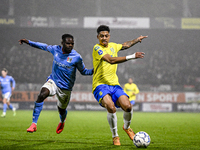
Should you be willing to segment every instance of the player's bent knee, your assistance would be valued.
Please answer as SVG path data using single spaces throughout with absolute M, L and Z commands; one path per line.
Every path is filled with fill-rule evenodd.
M 50 91 L 46 88 L 42 88 L 42 89 L 39 95 L 38 96 L 37 101 L 35 102 L 39 103 L 44 101 L 49 95 Z
M 40 93 L 38 96 L 38 98 L 36 102 L 39 103 L 44 101 L 46 97 L 49 97 L 44 93 Z
M 126 107 L 125 105 L 124 111 L 127 112 L 131 112 L 132 108 L 132 106 L 131 105 L 127 105 Z
M 107 111 L 110 113 L 115 113 L 116 112 L 116 108 L 113 106 L 111 107 L 107 107 Z

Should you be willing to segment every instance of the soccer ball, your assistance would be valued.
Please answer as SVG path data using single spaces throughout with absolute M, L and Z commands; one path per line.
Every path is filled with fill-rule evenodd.
M 151 140 L 149 135 L 145 132 L 143 131 L 139 131 L 141 132 L 137 132 L 134 137 L 133 140 L 134 145 L 138 148 L 142 147 L 147 148 L 149 145 Z

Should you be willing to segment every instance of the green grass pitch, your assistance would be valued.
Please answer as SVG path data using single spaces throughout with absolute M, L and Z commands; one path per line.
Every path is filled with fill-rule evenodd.
M 59 116 L 57 111 L 49 111 L 43 110 L 38 121 L 37 131 L 33 133 L 27 133 L 26 130 L 31 124 L 32 120 L 32 110 L 18 110 L 15 117 L 12 116 L 12 111 L 7 111 L 7 116 L 4 118 L 0 118 L 0 149 L 5 150 L 44 150 L 73 150 L 80 149 L 84 150 L 97 149 L 108 150 L 112 149 L 127 150 L 137 149 L 122 128 L 123 124 L 123 111 L 117 111 L 118 121 L 118 131 L 120 138 L 121 146 L 116 146 L 112 145 L 112 141 L 111 132 L 107 120 L 107 115 L 106 111 L 68 111 L 68 114 L 64 130 L 61 134 L 56 134 L 56 128 L 59 122 Z M 152 150 L 200 150 L 200 113 L 154 113 L 134 112 L 131 127 L 135 132 L 144 131 L 150 135 L 151 139 L 151 143 L 147 149 Z

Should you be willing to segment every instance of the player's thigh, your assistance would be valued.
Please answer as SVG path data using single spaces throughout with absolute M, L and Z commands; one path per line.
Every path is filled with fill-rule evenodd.
M 3 98 L 3 104 L 6 104 L 7 102 L 7 98 Z
M 69 103 L 71 95 L 71 91 L 63 90 L 62 90 L 58 88 L 57 87 L 56 95 L 58 99 L 57 104 L 58 107 L 62 109 L 66 109 Z
M 131 111 L 132 107 L 130 102 L 127 96 L 126 95 L 122 95 L 118 98 L 117 103 L 117 105 L 121 107 L 124 111 L 129 112 Z
M 41 88 L 40 94 L 41 93 L 45 94 L 43 95 L 54 96 L 56 93 L 57 87 L 55 83 L 52 79 L 49 79 Z
M 12 92 L 8 92 L 2 95 L 3 99 L 3 102 L 4 104 L 10 101 L 11 93 Z
M 44 87 L 43 86 L 40 92 L 38 97 L 39 99 L 43 99 L 47 98 L 50 94 L 50 90 L 48 88 Z
M 116 108 L 114 102 L 112 100 L 111 96 L 108 94 L 104 96 L 101 102 L 102 106 L 106 108 L 109 113 L 115 113 L 116 112 Z

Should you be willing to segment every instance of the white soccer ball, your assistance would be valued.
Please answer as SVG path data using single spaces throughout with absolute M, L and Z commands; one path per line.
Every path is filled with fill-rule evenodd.
M 138 148 L 142 147 L 147 148 L 149 145 L 151 140 L 149 135 L 145 132 L 143 131 L 139 131 L 141 132 L 137 132 L 134 137 L 133 140 L 134 145 Z

